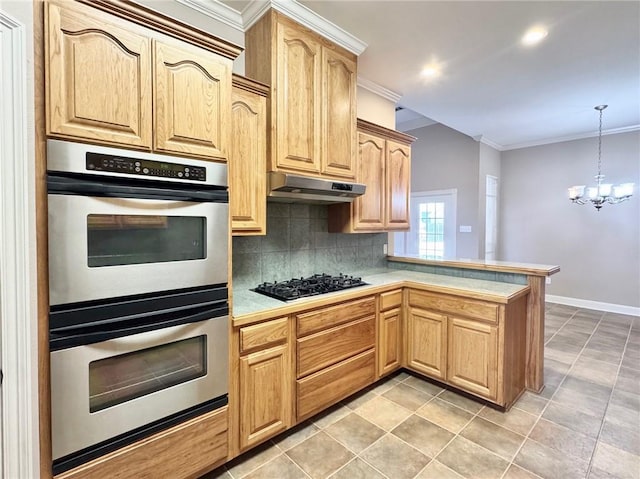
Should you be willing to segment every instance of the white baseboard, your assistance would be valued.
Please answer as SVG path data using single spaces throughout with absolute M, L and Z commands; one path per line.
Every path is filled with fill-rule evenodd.
M 635 316 L 640 316 L 640 307 L 636 307 L 602 302 L 587 300 L 576 298 L 551 295 L 548 294 L 544 296 L 546 302 L 555 303 L 572 306 L 583 308 L 616 313 Z

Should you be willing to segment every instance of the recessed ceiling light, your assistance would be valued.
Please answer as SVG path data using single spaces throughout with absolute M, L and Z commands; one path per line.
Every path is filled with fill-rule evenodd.
M 531 46 L 536 44 L 543 40 L 548 34 L 548 32 L 545 28 L 537 26 L 539 27 L 534 27 L 528 30 L 522 38 L 522 43 L 527 46 Z
M 422 71 L 421 73 L 423 77 L 428 78 L 432 78 L 436 77 L 440 75 L 441 71 L 439 66 L 435 64 L 430 64 L 426 66 L 425 66 Z

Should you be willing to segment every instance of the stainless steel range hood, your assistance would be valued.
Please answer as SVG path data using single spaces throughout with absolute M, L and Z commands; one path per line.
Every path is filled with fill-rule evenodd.
M 352 202 L 355 198 L 364 194 L 366 189 L 364 184 L 305 176 L 278 172 L 270 172 L 269 177 L 269 189 L 268 200 L 273 201 L 293 203 L 333 203 Z

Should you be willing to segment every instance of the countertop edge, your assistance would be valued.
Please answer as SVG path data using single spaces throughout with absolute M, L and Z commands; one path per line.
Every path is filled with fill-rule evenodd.
M 519 263 L 513 263 L 505 262 L 502 264 L 494 264 L 483 262 L 480 260 L 472 260 L 466 261 L 461 259 L 451 260 L 432 260 L 419 258 L 396 256 L 387 256 L 388 261 L 447 267 L 462 268 L 479 270 L 500 272 L 521 274 L 535 276 L 550 276 L 560 271 L 560 266 L 556 265 L 540 265 L 528 264 L 525 266 Z

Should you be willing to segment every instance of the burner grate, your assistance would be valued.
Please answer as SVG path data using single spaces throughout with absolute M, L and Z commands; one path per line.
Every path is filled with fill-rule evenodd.
M 251 290 L 283 301 L 288 301 L 311 296 L 332 292 L 339 291 L 367 284 L 359 277 L 341 274 L 334 276 L 326 274 L 317 274 L 304 278 L 295 278 L 285 281 L 270 283 L 266 282 L 259 285 L 255 288 Z

